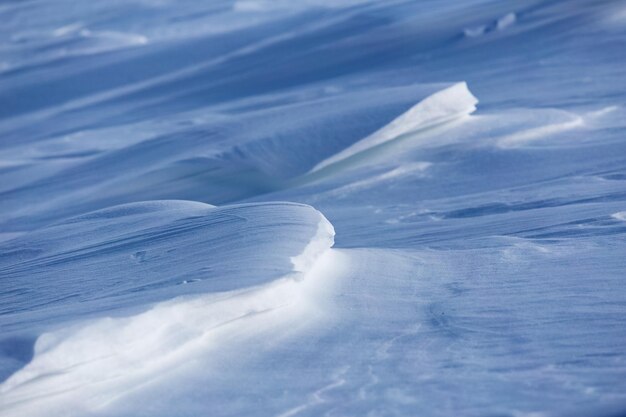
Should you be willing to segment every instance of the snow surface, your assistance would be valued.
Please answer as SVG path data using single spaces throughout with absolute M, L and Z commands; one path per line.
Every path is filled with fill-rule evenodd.
M 484 0 L 399 2 L 358 0 L 240 1 L 145 0 L 96 2 L 59 0 L 0 3 L 0 251 L 0 416 L 535 416 L 618 415 L 626 410 L 626 82 L 626 30 L 623 1 L 615 0 Z

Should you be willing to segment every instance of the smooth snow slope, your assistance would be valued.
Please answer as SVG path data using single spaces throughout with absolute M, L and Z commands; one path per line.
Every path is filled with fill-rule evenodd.
M 532 416 L 613 415 L 626 411 L 626 222 L 626 78 L 626 7 L 618 0 L 327 1 L 323 0 L 107 1 L 34 0 L 0 3 L 0 238 L 0 417 L 9 416 Z

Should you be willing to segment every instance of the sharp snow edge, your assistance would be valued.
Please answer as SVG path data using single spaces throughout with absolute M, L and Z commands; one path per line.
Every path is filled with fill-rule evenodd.
M 334 241 L 335 231 L 333 225 L 320 213 L 321 217 L 316 234 L 300 255 L 290 258 L 294 268 L 294 271 L 304 273 L 310 270 L 322 255 L 334 245 Z
M 388 142 L 408 133 L 432 127 L 470 114 L 475 111 L 478 100 L 469 90 L 466 82 L 460 82 L 439 91 L 427 97 L 399 116 L 391 122 L 367 137 L 336 154 L 317 164 L 310 172 L 314 172 L 336 163 L 345 160 L 370 149 Z

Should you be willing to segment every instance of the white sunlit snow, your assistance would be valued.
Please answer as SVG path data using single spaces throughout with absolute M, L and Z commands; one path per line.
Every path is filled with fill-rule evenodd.
M 27 0 L 0 3 L 0 417 L 77 416 L 426 416 L 616 416 L 626 410 L 626 11 L 622 1 L 568 0 L 367 1 L 283 0 L 199 1 L 147 0 L 92 2 L 84 0 Z

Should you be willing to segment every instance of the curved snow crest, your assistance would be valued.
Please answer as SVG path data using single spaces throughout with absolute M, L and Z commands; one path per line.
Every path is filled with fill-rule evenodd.
M 297 256 L 290 258 L 295 272 L 305 272 L 311 269 L 313 266 L 325 252 L 329 250 L 334 244 L 335 231 L 333 225 L 320 213 L 321 217 L 316 234 L 311 240 L 302 253 Z
M 0 244 L 0 273 L 5 279 L 5 293 L 0 295 L 0 328 L 4 332 L 18 331 L 22 322 L 38 323 L 45 327 L 68 317 L 147 305 L 187 294 L 212 293 L 251 288 L 286 276 L 304 272 L 312 266 L 314 260 L 333 244 L 333 228 L 321 213 L 309 205 L 281 202 L 253 203 L 217 207 L 192 201 L 149 201 L 111 207 L 82 215 Z M 5 312 L 12 312 L 12 317 L 1 316 Z
M 242 279 L 242 273 L 233 265 L 236 261 L 260 276 L 249 286 L 229 291 L 208 292 L 202 295 L 186 295 L 158 303 L 148 310 L 131 316 L 94 318 L 42 334 L 35 343 L 33 360 L 0 385 L 0 393 L 7 415 L 47 415 L 51 412 L 66 415 L 80 415 L 94 412 L 131 392 L 141 382 L 185 365 L 190 359 L 211 357 L 235 346 L 231 342 L 244 343 L 264 332 L 285 336 L 327 314 L 329 310 L 327 305 L 322 306 L 339 268 L 341 256 L 330 251 L 334 241 L 334 227 L 322 214 L 310 206 L 292 203 L 270 203 L 244 204 L 221 208 L 194 202 L 178 201 L 156 201 L 116 206 L 74 218 L 54 228 L 77 225 L 84 229 L 85 224 L 106 223 L 105 228 L 95 228 L 98 234 L 108 233 L 107 239 L 127 239 L 110 230 L 124 220 L 123 227 L 129 231 L 148 216 L 167 217 L 167 211 L 198 219 L 214 216 L 213 211 L 224 210 L 230 215 L 244 216 L 259 213 L 259 209 L 268 209 L 277 217 L 285 217 L 278 228 L 270 222 L 255 225 L 270 241 L 287 240 L 287 245 L 267 245 L 255 238 L 250 229 L 236 240 L 239 249 L 231 254 L 221 239 L 214 245 L 199 241 L 197 245 L 205 245 L 204 256 L 216 259 L 227 258 L 228 267 L 220 278 L 226 281 Z M 301 253 L 284 259 L 292 265 L 287 269 L 275 263 L 276 257 L 267 253 L 274 251 L 280 258 L 302 247 Z M 90 245 L 95 242 L 88 238 L 81 243 Z M 152 269 L 158 279 L 160 269 Z M 276 271 L 283 271 L 281 276 L 275 277 Z M 143 297 L 135 294 L 135 302 Z M 96 272 L 83 269 L 84 274 Z M 150 223 L 150 231 L 157 226 Z
M 445 89 L 438 91 L 424 99 L 383 127 L 367 137 L 325 160 L 317 164 L 310 172 L 315 172 L 346 159 L 395 139 L 403 135 L 419 130 L 425 129 L 469 115 L 475 111 L 478 100 L 469 90 L 466 82 L 459 82 Z

